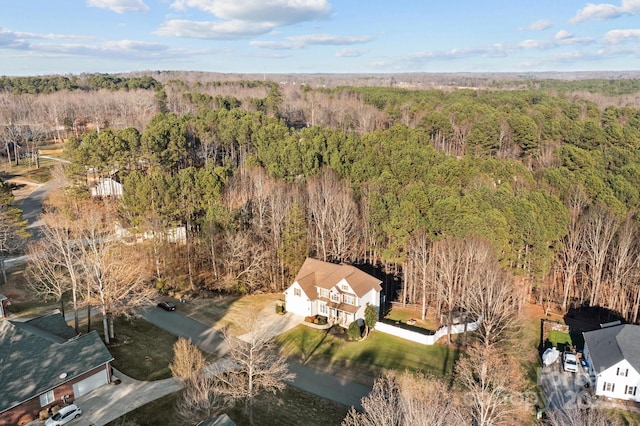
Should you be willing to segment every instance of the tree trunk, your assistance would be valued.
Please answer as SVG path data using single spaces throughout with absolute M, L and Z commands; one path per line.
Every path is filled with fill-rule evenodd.
M 109 314 L 108 317 L 109 331 L 109 335 L 110 339 L 114 339 L 115 338 L 114 327 L 114 319 L 112 314 Z
M 109 331 L 107 314 L 103 306 L 102 311 L 102 317 L 104 336 L 105 342 L 108 346 L 110 343 L 110 338 Z
M 1 258 L 0 256 L 0 269 L 2 273 L 2 283 L 5 284 L 7 283 L 7 278 L 5 264 L 5 259 L 3 255 Z

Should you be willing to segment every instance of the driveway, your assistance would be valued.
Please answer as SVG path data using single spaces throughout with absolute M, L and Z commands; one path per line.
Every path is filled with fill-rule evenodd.
M 583 371 L 581 367 L 578 367 L 579 372 L 575 373 L 565 372 L 562 366 L 562 360 L 560 359 L 553 364 L 540 369 L 539 378 L 539 383 L 544 393 L 546 401 L 546 408 L 550 411 L 561 408 L 583 407 L 587 407 L 593 402 L 591 398 L 593 392 L 591 379 L 588 374 Z
M 290 384 L 302 390 L 347 406 L 353 406 L 361 410 L 360 400 L 371 391 L 371 387 L 343 379 L 289 359 L 288 363 L 292 372 L 296 372 L 296 377 Z M 156 308 L 145 310 L 142 316 L 149 322 L 175 335 L 187 338 L 191 338 L 192 342 L 207 352 L 223 356 L 227 352 L 220 332 L 180 313 L 178 304 L 178 311 L 169 312 Z M 299 324 L 301 319 L 288 312 L 284 317 L 275 313 L 275 307 L 269 306 L 260 315 L 273 337 Z
M 137 381 L 115 370 L 113 375 L 120 379 L 120 384 L 105 385 L 77 399 L 76 402 L 83 411 L 83 416 L 69 424 L 75 426 L 97 426 L 104 425 L 147 403 L 182 389 L 182 383 L 177 379 L 173 378 L 149 382 Z M 360 400 L 371 391 L 371 387 L 340 378 L 291 360 L 288 363 L 292 372 L 296 372 L 296 378 L 289 384 L 302 390 L 347 406 L 353 406 L 361 410 Z M 227 352 L 221 333 L 213 328 L 186 316 L 177 311 L 167 312 L 157 307 L 150 307 L 139 313 L 145 320 L 177 336 L 188 338 L 205 351 L 222 356 Z M 264 311 L 266 326 L 273 337 L 299 324 L 300 319 L 290 314 L 284 316 L 276 315 L 275 310 L 270 307 Z M 224 357 L 215 363 L 223 369 L 228 368 L 228 362 Z M 270 311 L 275 312 L 271 318 Z

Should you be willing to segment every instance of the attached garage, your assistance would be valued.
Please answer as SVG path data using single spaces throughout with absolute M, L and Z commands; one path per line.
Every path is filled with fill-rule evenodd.
M 108 383 L 108 378 L 106 369 L 102 369 L 96 373 L 74 384 L 73 385 L 73 389 L 74 397 L 77 398 L 103 385 Z

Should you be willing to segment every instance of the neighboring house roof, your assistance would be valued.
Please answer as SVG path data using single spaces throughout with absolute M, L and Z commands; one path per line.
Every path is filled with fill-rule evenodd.
M 123 193 L 123 185 L 115 178 L 108 177 L 106 178 L 100 178 L 97 184 L 91 188 L 91 192 L 92 196 L 121 196 Z
M 628 361 L 635 370 L 640 374 L 640 326 L 634 325 L 627 324 L 605 328 L 583 333 L 585 342 L 588 346 L 588 349 L 595 371 L 599 372 L 608 368 L 623 360 Z
M 299 284 L 307 295 L 314 298 L 317 293 L 315 287 L 330 289 L 334 287 L 343 279 L 345 279 L 356 295 L 360 298 L 372 290 L 381 291 L 381 281 L 351 265 L 339 264 L 335 264 L 310 258 L 307 258 L 303 264 L 295 279 Z
M 5 411 L 96 368 L 113 360 L 98 334 L 94 331 L 83 335 L 76 336 L 72 328 L 67 325 L 59 312 L 25 322 L 11 321 L 0 321 L 0 381 L 2 388 L 0 395 L 0 412 Z
M 236 426 L 236 424 L 231 420 L 227 414 L 222 414 L 217 417 L 213 419 L 208 420 L 199 422 L 196 426 Z

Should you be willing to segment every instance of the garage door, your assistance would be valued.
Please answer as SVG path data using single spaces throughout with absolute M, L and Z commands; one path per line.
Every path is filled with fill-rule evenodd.
M 73 387 L 74 397 L 76 398 L 85 394 L 98 387 L 103 385 L 107 383 L 107 370 L 102 370 L 97 373 L 74 384 Z

